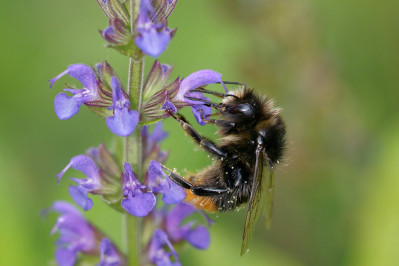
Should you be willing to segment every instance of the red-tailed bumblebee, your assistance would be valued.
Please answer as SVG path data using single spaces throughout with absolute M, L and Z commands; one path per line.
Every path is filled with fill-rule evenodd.
M 211 119 L 205 120 L 206 123 L 215 125 L 219 128 L 218 133 L 221 137 L 217 144 L 203 137 L 179 114 L 171 114 L 193 140 L 212 156 L 216 159 L 213 164 L 196 174 L 186 179 L 164 167 L 170 174 L 170 178 L 176 183 L 184 188 L 187 192 L 185 200 L 198 208 L 212 212 L 233 210 L 245 203 L 249 202 L 244 228 L 241 255 L 246 253 L 253 233 L 256 222 L 262 209 L 265 213 L 268 227 L 271 218 L 275 184 L 274 180 L 273 167 L 281 159 L 285 146 L 285 125 L 280 116 L 280 109 L 274 107 L 273 101 L 268 99 L 264 96 L 260 96 L 252 89 L 248 89 L 242 83 L 224 82 L 243 85 L 239 88 L 226 94 L 205 90 L 201 88 L 190 91 L 212 94 L 218 97 L 222 98 L 221 103 L 215 103 L 205 99 L 201 100 L 194 99 L 214 108 L 220 119 Z M 264 165 L 269 169 L 264 171 Z

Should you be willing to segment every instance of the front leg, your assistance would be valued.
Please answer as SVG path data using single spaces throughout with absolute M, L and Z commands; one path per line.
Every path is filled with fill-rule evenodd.
M 186 120 L 182 115 L 170 113 L 173 118 L 177 121 L 188 135 L 198 144 L 206 151 L 212 155 L 217 157 L 218 158 L 226 158 L 227 154 L 218 147 L 210 140 L 201 136 Z

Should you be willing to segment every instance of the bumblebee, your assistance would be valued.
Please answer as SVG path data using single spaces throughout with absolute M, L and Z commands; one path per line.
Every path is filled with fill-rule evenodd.
M 219 128 L 217 133 L 222 137 L 215 143 L 199 134 L 182 115 L 170 113 L 192 139 L 215 159 L 213 164 L 196 174 L 185 178 L 165 167 L 169 174 L 169 178 L 186 190 L 186 196 L 185 201 L 201 209 L 212 212 L 233 210 L 244 204 L 249 202 L 243 234 L 243 239 L 241 249 L 241 255 L 246 254 L 254 229 L 255 225 L 261 211 L 265 211 L 267 224 L 269 227 L 271 218 L 275 183 L 273 169 L 274 165 L 278 163 L 282 156 L 285 148 L 285 136 L 286 132 L 285 125 L 280 116 L 280 109 L 274 107 L 273 101 L 259 95 L 252 89 L 247 88 L 244 84 L 235 82 L 224 82 L 243 85 L 237 89 L 225 94 L 199 88 L 190 91 L 214 95 L 221 98 L 221 103 L 216 103 L 205 99 L 199 100 L 194 98 L 190 100 L 200 101 L 216 110 L 216 115 L 221 119 L 203 119 L 208 124 L 213 124 Z

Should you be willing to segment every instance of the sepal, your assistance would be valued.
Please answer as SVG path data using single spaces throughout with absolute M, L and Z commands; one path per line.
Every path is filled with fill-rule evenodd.
M 122 208 L 120 208 L 120 203 L 122 198 L 121 179 L 121 169 L 117 161 L 111 153 L 104 144 L 100 144 L 97 148 L 91 148 L 87 150 L 86 154 L 93 158 L 96 164 L 101 166 L 100 171 L 100 175 L 103 185 L 103 189 L 98 193 L 105 202 L 118 211 L 122 211 Z
M 122 20 L 125 25 L 129 25 L 130 16 L 128 14 L 126 6 L 122 4 L 119 0 L 97 0 L 98 3 L 103 12 L 107 17 L 110 21 L 116 18 Z
M 126 23 L 125 25 L 122 20 L 118 18 L 113 18 L 115 19 L 109 20 L 109 26 L 104 30 L 100 32 L 103 38 L 108 42 L 107 46 L 116 50 L 122 54 L 130 57 L 137 58 L 141 56 L 140 50 L 135 46 L 134 42 L 134 38 L 131 34 L 130 29 Z

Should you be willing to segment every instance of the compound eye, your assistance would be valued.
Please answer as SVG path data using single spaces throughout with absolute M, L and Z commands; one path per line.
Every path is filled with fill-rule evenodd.
M 231 106 L 228 111 L 232 114 L 242 114 L 248 116 L 252 116 L 253 114 L 253 109 L 251 105 L 249 104 L 239 104 L 237 105 Z

